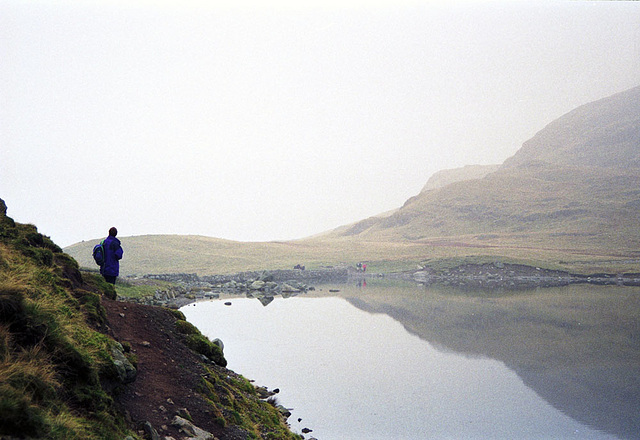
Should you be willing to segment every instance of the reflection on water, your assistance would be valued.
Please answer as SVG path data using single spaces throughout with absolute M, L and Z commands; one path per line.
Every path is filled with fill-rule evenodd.
M 640 438 L 640 289 L 631 287 L 579 285 L 514 292 L 504 291 L 472 292 L 453 289 L 406 289 L 389 286 L 373 286 L 365 293 L 356 294 L 350 300 L 353 304 L 366 310 L 387 314 L 402 323 L 407 330 L 440 347 L 458 352 L 486 356 L 502 361 L 519 375 L 528 386 L 550 403 L 572 417 L 598 429 L 626 438 Z
M 638 288 L 578 286 L 517 292 L 467 292 L 418 287 L 370 280 L 367 285 L 333 286 L 340 297 L 329 297 L 329 285 L 314 294 L 318 297 L 278 298 L 265 307 L 255 299 L 231 299 L 232 307 L 226 307 L 223 300 L 183 307 L 186 317 L 210 337 L 220 337 L 225 343 L 225 354 L 232 369 L 269 387 L 281 388 L 280 402 L 295 409 L 289 421 L 297 432 L 307 425 L 318 439 L 529 438 L 533 439 L 560 438 L 639 438 L 640 293 Z

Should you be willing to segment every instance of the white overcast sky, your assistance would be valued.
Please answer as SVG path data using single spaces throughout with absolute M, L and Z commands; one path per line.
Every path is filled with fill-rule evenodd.
M 576 107 L 640 84 L 640 2 L 430 2 L 410 1 L 270 2 L 205 2 L 0 0 L 0 196 L 8 205 L 10 216 L 22 223 L 32 223 L 61 246 L 103 236 L 115 225 L 122 236 L 163 233 L 196 234 L 243 241 L 262 241 L 301 238 L 402 206 L 406 199 L 417 194 L 434 171 L 472 164 L 501 163 L 548 123 Z

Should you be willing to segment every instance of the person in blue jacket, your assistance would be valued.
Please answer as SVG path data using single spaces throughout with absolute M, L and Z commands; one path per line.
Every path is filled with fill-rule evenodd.
M 121 260 L 123 256 L 123 251 L 120 240 L 116 238 L 117 232 L 116 227 L 110 228 L 108 237 L 104 240 L 105 258 L 105 262 L 100 268 L 100 272 L 107 282 L 115 285 L 116 279 L 119 274 L 119 260 Z

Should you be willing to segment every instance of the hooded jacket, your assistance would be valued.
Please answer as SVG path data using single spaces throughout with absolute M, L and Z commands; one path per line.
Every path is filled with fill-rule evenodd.
M 104 240 L 105 258 L 105 263 L 101 266 L 100 271 L 101 275 L 114 276 L 119 276 L 119 261 L 123 256 L 123 251 L 120 240 L 113 236 L 109 236 Z

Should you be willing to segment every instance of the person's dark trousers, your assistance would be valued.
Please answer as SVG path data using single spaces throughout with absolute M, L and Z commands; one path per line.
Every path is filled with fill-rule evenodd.
M 103 275 L 105 281 L 111 284 L 115 285 L 117 276 L 113 276 Z

